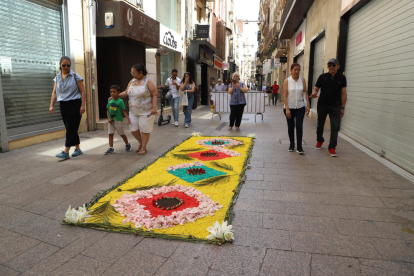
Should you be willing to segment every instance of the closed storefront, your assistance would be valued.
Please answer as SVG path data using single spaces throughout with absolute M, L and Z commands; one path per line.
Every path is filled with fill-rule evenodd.
M 316 39 L 312 42 L 311 46 L 313 49 L 313 58 L 312 79 L 312 90 L 314 86 L 315 87 L 316 82 L 319 76 L 324 73 L 324 68 L 326 67 L 324 63 L 325 47 L 325 35 L 322 35 L 322 36 Z M 313 98 L 315 99 L 311 99 L 311 108 L 316 112 L 318 98 Z
M 345 72 L 348 82 L 348 99 L 345 115 L 341 124 L 341 130 L 346 134 L 376 152 L 384 151 L 386 158 L 413 173 L 414 169 L 414 55 L 413 47 L 414 43 L 414 1 L 410 0 L 372 0 L 372 1 L 357 5 L 342 18 L 348 24 L 346 53 L 344 57 L 345 65 Z
M 15 140 L 64 128 L 61 118 L 58 104 L 55 105 L 55 114 L 51 115 L 49 109 L 51 95 L 54 85 L 54 79 L 59 70 L 58 63 L 64 52 L 62 22 L 61 1 L 53 0 L 34 1 L 16 0 L 1 0 L 0 9 L 0 63 L 2 68 L 0 89 L 3 95 L 5 115 L 5 120 L 9 141 Z

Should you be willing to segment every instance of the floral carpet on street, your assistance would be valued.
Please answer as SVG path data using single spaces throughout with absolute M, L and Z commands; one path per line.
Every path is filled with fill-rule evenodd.
M 233 207 L 244 180 L 253 144 L 253 138 L 243 137 L 216 137 L 203 136 L 199 137 L 191 137 L 172 148 L 151 164 L 141 169 L 126 179 L 118 183 L 113 187 L 94 196 L 90 203 L 86 204 L 86 211 L 90 213 L 83 223 L 64 223 L 117 232 L 140 234 L 146 236 L 204 242 L 208 242 L 209 231 L 206 229 L 217 222 L 227 221 L 229 225 L 233 217 Z

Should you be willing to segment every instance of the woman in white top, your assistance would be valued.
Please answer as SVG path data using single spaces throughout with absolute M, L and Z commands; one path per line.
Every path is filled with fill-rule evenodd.
M 131 69 L 131 74 L 133 78 L 128 85 L 127 89 L 119 95 L 122 98 L 129 97 L 129 108 L 130 128 L 132 135 L 136 138 L 139 143 L 139 145 L 136 150 L 140 155 L 148 153 L 146 147 L 153 129 L 155 114 L 157 114 L 157 99 L 158 93 L 155 85 L 147 76 L 147 70 L 143 64 L 135 64 Z
M 294 131 L 296 124 L 297 145 L 297 149 L 296 151 L 300 154 L 304 154 L 304 151 L 302 147 L 303 127 L 303 122 L 305 114 L 308 115 L 310 110 L 309 101 L 309 97 L 308 97 L 305 79 L 299 76 L 301 69 L 299 63 L 293 63 L 291 66 L 291 76 L 284 80 L 283 91 L 284 108 L 284 112 L 286 116 L 288 128 L 288 132 L 290 141 L 289 151 L 292 152 L 295 150 L 295 146 Z

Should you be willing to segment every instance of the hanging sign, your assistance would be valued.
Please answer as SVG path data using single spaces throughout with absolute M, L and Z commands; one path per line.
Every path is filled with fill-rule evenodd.
M 11 75 L 12 73 L 12 66 L 11 57 L 0 57 L 0 61 L 1 73 L 3 75 Z

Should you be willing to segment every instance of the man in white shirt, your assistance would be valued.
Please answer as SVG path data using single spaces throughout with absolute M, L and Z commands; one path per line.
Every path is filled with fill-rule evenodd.
M 178 109 L 180 97 L 179 89 L 181 84 L 181 80 L 177 77 L 178 72 L 177 69 L 173 69 L 171 75 L 171 77 L 167 79 L 167 80 L 164 87 L 168 87 L 170 88 L 169 92 L 171 96 L 171 104 L 174 121 L 172 124 L 178 127 L 178 123 L 179 111 Z
M 213 92 L 221 92 L 226 91 L 226 85 L 222 83 L 222 80 L 220 79 L 218 79 L 218 83 L 214 86 Z

